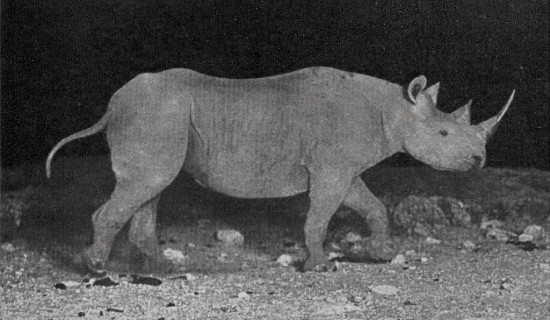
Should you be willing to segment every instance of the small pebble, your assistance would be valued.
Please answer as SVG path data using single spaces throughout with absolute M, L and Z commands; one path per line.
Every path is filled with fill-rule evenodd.
M 352 243 L 359 242 L 362 238 L 359 234 L 352 232 L 348 232 L 344 240 L 346 242 Z
M 503 227 L 504 226 L 504 222 L 497 220 L 485 220 L 481 222 L 480 227 L 482 229 L 498 229 Z
M 533 241 L 534 240 L 534 236 L 530 234 L 526 234 L 525 233 L 521 234 L 518 238 L 518 241 L 521 242 Z
M 164 257 L 172 262 L 180 264 L 184 262 L 187 258 L 181 251 L 169 248 L 168 248 L 163 251 L 163 253 Z
M 290 266 L 290 265 L 297 259 L 292 256 L 287 254 L 282 254 L 282 255 L 278 257 L 277 261 L 281 266 L 286 267 Z
M 250 294 L 249 294 L 246 292 L 239 292 L 238 294 L 238 298 L 241 299 L 248 299 L 250 298 Z
M 523 230 L 523 234 L 527 234 L 533 236 L 533 240 L 539 240 L 543 238 L 545 234 L 545 232 L 542 226 L 536 225 L 530 225 Z
M 130 283 L 135 284 L 141 284 L 145 285 L 158 286 L 162 284 L 162 281 L 156 278 L 152 277 L 147 277 L 136 275 L 131 275 L 132 280 L 131 281 Z
M 112 280 L 108 277 L 106 277 L 94 281 L 93 284 L 93 286 L 103 286 L 107 287 L 120 285 L 117 283 Z
M 337 243 L 333 242 L 330 242 L 329 246 L 329 250 L 334 251 L 342 251 L 342 247 Z
M 202 219 L 198 220 L 198 222 L 199 228 L 205 228 L 209 226 L 212 222 L 210 220 L 206 219 Z
M 336 259 L 340 259 L 344 257 L 345 255 L 343 253 L 339 252 L 330 252 L 328 256 L 329 261 L 335 260 Z
M 402 265 L 406 263 L 406 257 L 402 254 L 398 254 L 391 260 L 391 264 L 395 264 Z
M 465 249 L 470 250 L 470 251 L 475 249 L 477 247 L 472 241 L 468 240 L 466 241 L 464 241 L 463 244 L 462 244 Z
M 442 241 L 431 237 L 427 237 L 425 241 L 426 241 L 427 244 L 440 244 L 441 242 Z
M 68 280 L 70 281 L 63 281 L 62 283 L 66 285 L 66 287 L 76 287 L 82 284 L 81 283 L 81 282 L 74 281 Z
M 58 283 L 54 285 L 54 288 L 61 290 L 66 290 L 67 288 L 68 287 L 64 284 L 62 283 Z
M 393 295 L 397 294 L 398 290 L 395 286 L 387 285 L 380 285 L 376 286 L 370 286 L 369 288 L 374 292 L 381 295 Z
M 3 243 L 0 247 L 3 250 L 7 252 L 14 252 L 15 250 L 15 246 L 14 248 L 13 244 L 8 242 L 9 243 Z
M 419 223 L 417 223 L 413 228 L 413 233 L 426 238 L 430 237 L 429 236 L 430 232 L 426 227 Z
M 503 290 L 509 290 L 513 285 L 510 283 L 503 283 L 502 285 L 501 283 L 500 289 Z
M 504 242 L 508 241 L 510 238 L 510 237 L 506 231 L 499 229 L 489 229 L 486 236 L 489 239 L 498 240 L 496 241 Z
M 220 230 L 216 232 L 216 239 L 227 245 L 238 246 L 240 246 L 244 244 L 244 236 L 239 232 L 235 230 L 228 229 L 226 230 Z

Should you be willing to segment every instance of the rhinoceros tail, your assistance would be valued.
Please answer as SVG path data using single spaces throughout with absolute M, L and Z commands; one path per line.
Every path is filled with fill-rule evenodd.
M 110 114 L 110 111 L 107 111 L 101 119 L 97 123 L 90 127 L 79 132 L 73 134 L 63 139 L 59 142 L 56 145 L 49 153 L 46 162 L 46 174 L 49 179 L 51 172 L 51 162 L 56 152 L 60 149 L 66 144 L 74 140 L 89 136 L 99 132 L 103 130 L 106 126 L 108 122 Z

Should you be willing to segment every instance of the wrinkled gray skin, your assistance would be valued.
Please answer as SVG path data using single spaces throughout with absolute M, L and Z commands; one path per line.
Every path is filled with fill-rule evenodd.
M 287 197 L 308 191 L 311 202 L 305 225 L 305 237 L 309 255 L 304 265 L 304 270 L 321 270 L 330 265 L 322 249 L 328 222 L 341 204 L 346 205 L 361 214 L 372 231 L 370 240 L 374 258 L 387 259 L 388 222 L 384 205 L 369 191 L 360 177 L 362 172 L 397 152 L 407 152 L 417 159 L 437 169 L 463 171 L 482 167 L 485 162 L 485 146 L 487 138 L 511 102 L 512 96 L 500 114 L 478 125 L 470 125 L 469 104 L 450 114 L 439 112 L 436 107 L 439 84 L 426 88 L 426 77 L 418 76 L 406 87 L 364 75 L 319 66 L 267 78 L 241 80 L 216 78 L 185 69 L 174 69 L 154 74 L 140 74 L 115 93 L 103 118 L 95 125 L 60 141 L 48 155 L 47 172 L 49 177 L 51 161 L 56 151 L 70 141 L 105 130 L 111 153 L 112 167 L 116 177 L 116 187 L 109 200 L 93 213 L 94 241 L 84 254 L 90 270 L 98 272 L 105 266 L 116 235 L 130 219 L 129 239 L 148 258 L 145 268 L 154 268 L 161 257 L 156 234 L 156 209 L 161 191 L 168 186 L 182 168 L 202 185 L 226 195 L 245 198 Z

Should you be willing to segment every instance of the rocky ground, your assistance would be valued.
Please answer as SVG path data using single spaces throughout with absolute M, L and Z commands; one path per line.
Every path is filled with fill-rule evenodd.
M 52 179 L 44 181 L 40 167 L 31 165 L 3 170 L 0 229 L 3 240 L 0 249 L 0 319 L 63 319 L 68 318 L 137 319 L 501 319 L 550 319 L 550 260 L 548 231 L 550 227 L 550 173 L 526 169 L 515 170 L 490 168 L 472 173 L 445 173 L 422 167 L 400 168 L 377 167 L 368 171 L 364 177 L 372 191 L 380 197 L 390 210 L 396 257 L 389 263 L 371 263 L 361 250 L 369 230 L 351 210 L 342 207 L 331 223 L 327 250 L 337 261 L 338 271 L 325 273 L 300 273 L 292 263 L 304 255 L 302 229 L 307 202 L 303 196 L 265 201 L 246 201 L 227 198 L 199 189 L 183 175 L 166 191 L 159 205 L 159 240 L 166 255 L 176 263 L 178 271 L 168 274 L 139 274 L 117 259 L 122 248 L 115 248 L 113 272 L 103 279 L 91 278 L 81 269 L 77 253 L 89 242 L 91 234 L 89 216 L 109 195 L 113 182 L 108 160 L 101 158 L 56 159 Z

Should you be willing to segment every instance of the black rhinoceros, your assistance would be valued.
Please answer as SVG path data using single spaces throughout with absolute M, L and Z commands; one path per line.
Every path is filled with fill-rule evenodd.
M 202 185 L 226 195 L 245 198 L 284 197 L 309 192 L 310 205 L 305 226 L 305 241 L 310 254 L 304 264 L 305 271 L 329 265 L 323 250 L 328 221 L 342 203 L 363 216 L 372 231 L 370 240 L 383 256 L 388 234 L 388 224 L 385 207 L 368 189 L 360 177 L 362 172 L 397 152 L 407 152 L 415 158 L 437 169 L 450 170 L 467 170 L 484 166 L 486 141 L 513 99 L 513 94 L 498 115 L 477 125 L 470 125 L 469 103 L 449 115 L 436 109 L 439 83 L 426 88 L 427 79 L 423 75 L 414 79 L 405 87 L 372 77 L 325 67 L 315 67 L 275 76 L 256 79 L 225 79 L 208 76 L 188 69 L 174 69 L 152 74 L 140 74 L 115 93 L 104 116 L 95 125 L 61 140 L 49 154 L 46 166 L 49 177 L 52 157 L 65 143 L 105 130 L 111 153 L 112 168 L 116 176 L 116 187 L 109 199 L 93 215 L 94 241 L 84 254 L 90 270 L 100 271 L 108 258 L 115 236 L 130 219 L 129 238 L 148 258 L 149 265 L 155 265 L 161 257 L 156 235 L 156 207 L 161 193 L 183 169 Z

